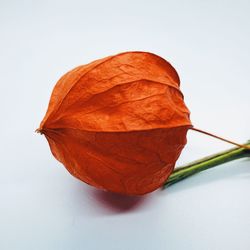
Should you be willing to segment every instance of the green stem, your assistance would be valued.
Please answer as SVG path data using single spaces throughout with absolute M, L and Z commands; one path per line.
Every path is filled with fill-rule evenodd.
M 165 188 L 186 178 L 200 172 L 205 170 L 227 162 L 245 157 L 250 157 L 250 149 L 242 148 L 236 147 L 238 148 L 233 148 L 229 150 L 218 153 L 201 159 L 194 162 L 192 162 L 184 166 L 176 168 L 164 184 L 162 188 Z M 250 146 L 250 141 L 243 145 L 247 146 Z

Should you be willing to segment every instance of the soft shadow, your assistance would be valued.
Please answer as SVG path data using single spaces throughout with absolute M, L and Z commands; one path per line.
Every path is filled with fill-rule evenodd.
M 249 158 L 245 158 L 237 161 L 235 161 L 218 166 L 205 171 L 194 175 L 177 183 L 173 184 L 173 185 L 161 190 L 162 191 L 160 195 L 166 193 L 166 191 L 169 191 L 168 194 L 179 192 L 184 190 L 196 188 L 200 186 L 208 185 L 215 182 L 229 180 L 237 178 L 238 179 L 250 179 L 250 160 Z
M 91 216 L 100 216 L 115 215 L 120 214 L 141 212 L 149 209 L 154 202 L 154 198 L 153 193 L 141 196 L 133 196 L 123 195 L 102 190 L 97 189 L 79 181 L 74 184 L 75 189 L 72 189 L 72 194 L 71 198 L 73 199 L 72 209 L 74 209 L 79 215 L 83 213 L 86 215 L 86 213 Z
M 91 195 L 95 198 L 96 204 L 97 202 L 99 206 L 108 211 L 111 213 L 121 213 L 132 212 L 137 210 L 144 205 L 145 205 L 149 197 L 149 196 L 146 195 L 142 196 L 133 196 L 123 195 L 106 191 L 94 189 L 91 191 Z

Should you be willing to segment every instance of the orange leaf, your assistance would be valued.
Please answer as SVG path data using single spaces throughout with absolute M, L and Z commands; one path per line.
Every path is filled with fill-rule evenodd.
M 182 94 L 179 88 L 180 83 L 178 75 L 174 68 L 166 61 L 160 57 L 151 53 L 143 52 L 127 52 L 105 58 L 76 68 L 65 74 L 58 82 L 53 90 L 47 112 L 38 130 L 46 136 L 53 154 L 68 170 L 72 175 L 85 182 L 96 187 L 119 193 L 137 195 L 148 193 L 160 187 L 172 172 L 176 161 L 186 143 L 186 132 L 192 126 L 189 117 L 189 111 L 184 103 Z

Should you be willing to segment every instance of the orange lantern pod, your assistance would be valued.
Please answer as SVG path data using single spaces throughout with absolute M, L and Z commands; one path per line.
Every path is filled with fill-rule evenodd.
M 140 195 L 151 192 L 162 186 L 173 170 L 176 162 L 186 142 L 187 130 L 192 127 L 189 117 L 190 113 L 185 105 L 180 88 L 180 82 L 177 72 L 166 60 L 152 53 L 135 51 L 122 53 L 95 61 L 89 64 L 77 67 L 64 75 L 57 83 L 52 93 L 47 112 L 38 129 L 47 139 L 52 153 L 56 159 L 62 163 L 73 176 L 95 187 L 123 194 Z

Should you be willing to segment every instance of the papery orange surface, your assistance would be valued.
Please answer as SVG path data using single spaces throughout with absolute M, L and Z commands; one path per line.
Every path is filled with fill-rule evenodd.
M 189 117 L 190 113 L 185 104 L 180 89 L 180 82 L 177 72 L 166 60 L 152 53 L 135 51 L 123 53 L 95 61 L 89 64 L 80 66 L 66 73 L 57 83 L 52 93 L 47 112 L 38 130 L 45 135 L 55 158 L 61 162 L 73 176 L 95 187 L 123 194 L 140 195 L 151 192 L 161 186 L 174 169 L 175 163 L 186 143 L 186 132 L 192 126 Z

